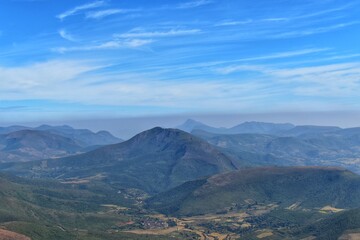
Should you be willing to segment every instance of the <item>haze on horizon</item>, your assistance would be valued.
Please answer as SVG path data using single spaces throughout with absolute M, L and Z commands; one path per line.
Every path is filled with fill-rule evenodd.
M 360 11 L 360 2 L 354 1 L 327 0 L 323 1 L 297 0 L 286 2 L 279 0 L 272 1 L 198 0 L 168 1 L 163 0 L 149 1 L 141 0 L 129 1 L 99 0 L 59 1 L 55 4 L 49 0 L 5 0 L 0 3 L 0 124 L 25 123 L 68 123 L 98 129 L 100 119 L 106 120 L 103 127 L 120 135 L 119 121 L 128 122 L 124 129 L 131 128 L 131 119 L 137 119 L 133 125 L 140 125 L 137 130 L 124 134 L 130 135 L 143 128 L 155 125 L 173 126 L 191 117 L 218 126 L 227 126 L 249 120 L 263 121 L 290 122 L 297 124 L 317 124 L 345 126 L 356 126 L 359 121 L 360 89 L 360 23 L 357 17 Z

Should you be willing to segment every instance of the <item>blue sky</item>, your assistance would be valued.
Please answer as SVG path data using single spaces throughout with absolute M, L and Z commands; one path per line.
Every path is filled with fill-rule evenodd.
M 182 0 L 177 1 L 153 0 L 60 0 L 2 0 L 0 4 L 0 111 L 2 120 L 6 122 L 28 120 L 109 117 L 121 117 L 194 113 L 259 113 L 309 111 L 360 111 L 360 1 L 326 0 Z

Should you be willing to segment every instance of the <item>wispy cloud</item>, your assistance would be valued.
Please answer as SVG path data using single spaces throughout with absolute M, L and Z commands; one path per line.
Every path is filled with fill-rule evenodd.
M 213 3 L 213 1 L 209 0 L 194 0 L 196 1 L 185 2 L 181 4 L 178 5 L 177 8 L 182 9 L 186 9 L 199 7 L 205 5 L 207 5 Z
M 15 111 L 22 111 L 28 107 L 25 106 L 10 106 L 6 107 L 0 107 L 0 111 L 2 112 Z
M 20 91 L 24 89 L 30 89 L 42 86 L 51 86 L 52 84 L 56 84 L 63 83 L 76 77 L 86 72 L 97 69 L 98 67 L 88 63 L 79 61 L 65 61 L 55 60 L 51 61 L 38 63 L 23 66 L 15 67 L 0 67 L 0 77 L 2 81 L 0 85 L 1 87 L 1 91 L 12 93 L 16 90 Z
M 105 104 L 109 106 L 147 106 L 170 107 L 177 109 L 181 108 L 186 109 L 205 109 L 210 110 L 215 106 L 219 108 L 224 106 L 229 107 L 239 106 L 242 101 L 243 106 L 249 105 L 245 102 L 250 100 L 253 104 L 259 100 L 274 93 L 270 91 L 265 92 L 266 85 L 255 83 L 235 83 L 222 81 L 212 82 L 204 85 L 202 80 L 177 82 L 171 81 L 162 81 L 151 79 L 150 75 L 134 74 L 118 74 L 107 77 L 99 76 L 88 76 L 88 71 L 96 70 L 98 68 L 87 64 L 74 62 L 70 63 L 58 63 L 55 64 L 51 63 L 43 63 L 23 68 L 11 69 L 6 69 L 12 73 L 5 75 L 0 70 L 0 76 L 5 78 L 6 86 L 2 86 L 0 90 L 3 99 L 11 100 L 35 98 L 41 100 L 71 102 L 100 105 Z M 18 75 L 14 75 L 12 71 L 19 71 L 24 73 L 23 78 L 19 78 Z M 24 81 L 32 84 L 24 85 Z M 43 91 L 50 88 L 53 89 L 50 91 Z M 192 107 L 194 102 L 197 102 L 196 106 Z M 16 88 L 17 85 L 21 85 L 21 88 Z M 17 89 L 16 92 L 10 90 Z
M 149 32 L 139 31 L 131 31 L 127 33 L 119 34 L 115 34 L 114 36 L 118 38 L 143 38 L 162 37 L 168 37 L 177 36 L 188 35 L 197 34 L 201 32 L 201 30 L 199 29 L 181 29 L 183 30 L 177 29 L 172 29 L 168 31 L 153 31 Z
M 117 14 L 126 13 L 131 11 L 133 10 L 119 9 L 107 9 L 105 10 L 97 11 L 93 11 L 86 13 L 86 18 L 96 19 L 100 19 L 105 17 Z
M 63 53 L 80 51 L 84 51 L 105 50 L 117 49 L 126 48 L 138 48 L 149 44 L 153 42 L 154 42 L 154 40 L 148 39 L 127 39 L 122 41 L 118 40 L 113 40 L 106 42 L 98 44 L 92 45 L 87 45 L 71 47 L 61 47 L 53 48 L 52 50 L 59 53 Z
M 358 21 L 352 21 L 354 22 L 341 23 L 333 25 L 322 27 L 305 29 L 303 30 L 290 31 L 281 33 L 275 34 L 272 36 L 269 37 L 271 38 L 286 38 L 299 37 L 312 35 L 324 33 L 337 30 L 340 29 L 350 26 L 359 24 L 360 22 Z
M 214 26 L 235 26 L 251 24 L 262 23 L 271 22 L 269 23 L 277 22 L 281 22 L 288 21 L 291 19 L 287 18 L 263 18 L 265 19 L 260 19 L 256 20 L 252 19 L 248 19 L 240 21 L 229 20 L 225 20 L 215 24 Z
M 58 15 L 56 17 L 62 20 L 79 12 L 85 10 L 101 7 L 101 6 L 105 5 L 105 1 L 99 0 L 101 1 L 96 1 L 89 3 L 83 5 L 77 6 Z
M 247 19 L 249 20 L 239 21 L 226 20 L 215 24 L 215 26 L 234 26 L 247 24 L 255 22 L 251 19 Z
M 244 72 L 249 71 L 256 72 L 262 75 L 263 78 L 268 78 L 273 84 L 284 85 L 290 84 L 291 86 L 287 86 L 288 90 L 297 95 L 319 97 L 319 96 L 328 97 L 358 96 L 358 92 L 360 91 L 360 62 L 345 62 L 347 63 L 342 63 L 305 67 L 292 67 L 294 68 L 287 67 L 279 68 L 266 65 L 243 65 L 231 66 L 221 69 L 218 73 L 227 74 L 237 72 Z
M 58 32 L 61 37 L 66 40 L 74 42 L 75 40 L 76 42 L 76 39 L 64 29 L 60 29 Z
M 294 51 L 281 52 L 262 56 L 253 57 L 237 59 L 238 60 L 224 61 L 216 62 L 211 65 L 214 65 L 227 64 L 239 62 L 261 61 L 262 60 L 270 60 L 286 58 L 295 57 L 312 54 L 327 51 L 331 49 L 327 48 L 311 48 L 309 49 L 305 49 Z M 228 74 L 239 71 L 260 71 L 264 68 L 258 66 L 252 65 L 232 65 L 228 66 L 219 68 L 216 69 L 217 72 L 223 74 Z

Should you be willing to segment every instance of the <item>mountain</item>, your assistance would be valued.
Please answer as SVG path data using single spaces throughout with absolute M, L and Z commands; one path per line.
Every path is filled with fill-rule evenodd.
M 106 131 L 100 131 L 95 133 L 87 129 L 75 129 L 67 125 L 59 126 L 42 125 L 34 128 L 32 127 L 20 126 L 0 127 L 0 134 L 10 134 L 8 133 L 24 130 L 30 130 L 43 131 L 69 138 L 75 141 L 82 147 L 89 147 L 99 145 L 106 145 L 118 143 L 124 141 L 116 137 L 115 137 Z
M 289 130 L 294 128 L 295 127 L 293 124 L 287 123 L 273 123 L 257 122 L 251 121 L 253 122 L 245 122 L 229 129 L 228 128 L 227 134 L 251 133 L 266 134 L 278 134 L 285 131 L 289 131 Z
M 52 133 L 69 138 L 70 138 L 76 141 L 79 145 L 83 147 L 87 147 L 97 145 L 106 145 L 118 143 L 122 141 L 121 139 L 115 137 L 108 132 L 106 131 L 100 131 L 96 133 L 93 132 L 87 129 L 75 129 L 71 127 L 66 125 L 62 126 L 56 126 L 42 125 L 40 126 L 35 128 L 35 130 L 46 131 Z
M 359 156 L 360 135 L 357 131 L 341 130 L 333 132 L 326 132 L 310 135 L 302 135 L 298 137 L 292 136 L 281 136 L 258 134 L 236 134 L 232 135 L 220 134 L 215 134 L 197 130 L 193 134 L 220 148 L 222 152 L 226 152 L 234 157 L 242 157 L 245 152 L 259 156 L 269 156 L 266 158 L 255 160 L 250 157 L 246 158 L 247 165 L 254 166 L 264 165 L 293 166 L 319 165 L 322 166 L 337 166 L 346 168 L 358 173 L 360 173 Z M 272 161 L 265 161 L 270 158 Z
M 42 131 L 30 130 L 19 130 L 21 131 L 11 132 L 0 136 L 0 161 L 5 162 L 28 161 L 41 159 L 58 157 L 62 157 L 82 152 L 83 148 L 77 144 L 74 140 L 61 136 L 47 132 Z
M 28 163 L 11 165 L 9 169 L 16 172 L 34 176 L 58 178 L 64 179 L 69 178 L 85 178 L 102 175 L 105 180 L 115 185 L 141 189 L 151 193 L 163 191 L 181 184 L 187 181 L 228 171 L 237 169 L 230 158 L 225 155 L 216 148 L 205 141 L 192 135 L 177 129 L 165 129 L 157 127 L 139 134 L 127 141 L 122 143 L 102 147 L 93 151 L 78 155 L 54 160 L 46 160 Z
M 190 133 L 193 131 L 200 130 L 212 133 L 223 134 L 233 134 L 248 133 L 271 134 L 277 134 L 291 129 L 295 127 L 294 125 L 288 123 L 282 124 L 273 123 L 255 122 L 245 122 L 230 128 L 216 128 L 209 126 L 197 121 L 189 119 L 184 123 L 176 128 L 178 128 L 185 131 Z
M 281 135 L 284 136 L 303 137 L 311 137 L 316 136 L 320 134 L 327 133 L 331 133 L 336 132 L 342 130 L 341 128 L 333 126 L 319 126 L 305 125 L 303 126 L 297 126 L 293 128 L 281 132 Z
M 330 206 L 340 208 L 355 208 L 360 207 L 360 176 L 346 170 L 335 168 L 307 167 L 292 167 L 284 168 L 269 167 L 263 168 L 245 169 L 217 175 L 208 178 L 185 183 L 175 188 L 160 194 L 148 200 L 148 207 L 166 214 L 177 215 L 197 215 L 220 212 L 230 208 L 245 209 L 254 204 L 259 205 L 276 204 L 280 207 L 285 208 L 299 208 L 306 209 L 321 208 L 325 206 Z
M 290 123 L 272 123 L 251 121 L 242 123 L 230 128 L 216 128 L 194 120 L 189 119 L 181 125 L 177 127 L 182 130 L 190 133 L 198 131 L 203 131 L 216 134 L 226 134 L 230 135 L 235 134 L 262 134 L 278 136 L 285 137 L 295 137 L 308 138 L 326 134 L 333 134 L 340 135 L 353 134 L 355 133 L 360 134 L 360 128 L 355 128 L 343 129 L 339 127 L 333 126 L 325 126 L 305 125 L 301 125 L 297 126 Z
M 176 127 L 176 128 L 184 131 L 190 133 L 195 130 L 201 130 L 213 133 L 223 133 L 227 131 L 227 129 L 225 128 L 217 128 L 209 126 L 198 121 L 197 121 L 191 119 L 187 119 L 183 124 Z
M 17 131 L 30 129 L 30 128 L 22 126 L 17 126 L 13 125 L 15 126 L 4 127 L 0 127 L 0 134 L 6 134 Z

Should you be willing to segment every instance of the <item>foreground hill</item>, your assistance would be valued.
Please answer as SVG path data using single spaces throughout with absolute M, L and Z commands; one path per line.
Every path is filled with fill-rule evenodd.
M 23 237 L 21 239 L 43 240 L 54 239 L 60 240 L 91 239 L 97 240 L 104 239 L 114 239 L 109 235 L 100 229 L 105 226 L 109 228 L 113 225 L 115 221 L 121 221 L 123 217 L 118 217 L 112 214 L 98 214 L 99 211 L 104 211 L 103 204 L 120 204 L 124 206 L 131 206 L 134 201 L 130 199 L 125 199 L 124 195 L 117 193 L 118 191 L 106 185 L 100 183 L 84 184 L 65 184 L 54 181 L 49 181 L 24 179 L 5 175 L 0 175 L 0 229 L 6 229 L 0 232 L 0 239 L 19 239 L 14 237 Z M 82 235 L 76 232 L 77 228 L 85 229 L 88 227 L 93 230 L 90 234 L 87 229 Z M 95 237 L 98 231 L 102 233 L 102 237 Z
M 67 178 L 86 178 L 101 175 L 106 181 L 123 186 L 141 189 L 151 193 L 163 191 L 181 184 L 185 182 L 227 171 L 235 170 L 236 168 L 232 161 L 225 155 L 216 148 L 205 141 L 185 132 L 174 129 L 155 128 L 139 134 L 128 141 L 118 144 L 106 146 L 93 151 L 75 156 L 53 160 L 47 160 L 10 166 L 11 170 L 26 175 L 66 179 Z
M 336 239 L 345 240 L 353 240 L 360 239 L 360 208 L 356 209 L 353 209 L 335 214 L 335 215 L 325 219 L 316 222 L 302 228 L 293 235 L 300 237 L 304 237 L 313 236 L 320 240 L 338 240 Z
M 84 149 L 80 146 L 74 140 L 58 135 L 47 132 L 42 131 L 30 130 L 21 130 L 19 131 L 13 132 L 6 134 L 0 136 L 0 161 L 4 162 L 27 161 L 41 159 L 57 157 L 62 157 L 70 155 L 84 151 Z
M 214 213 L 235 207 L 239 209 L 246 208 L 252 204 L 276 204 L 284 208 L 321 208 L 325 206 L 331 206 L 341 208 L 353 208 L 360 207 L 360 176 L 345 170 L 334 168 L 306 167 L 291 167 L 289 168 L 262 168 L 246 169 L 218 175 L 205 179 L 185 183 L 167 192 L 159 194 L 148 201 L 149 207 L 167 214 L 184 215 L 196 215 L 201 214 Z

